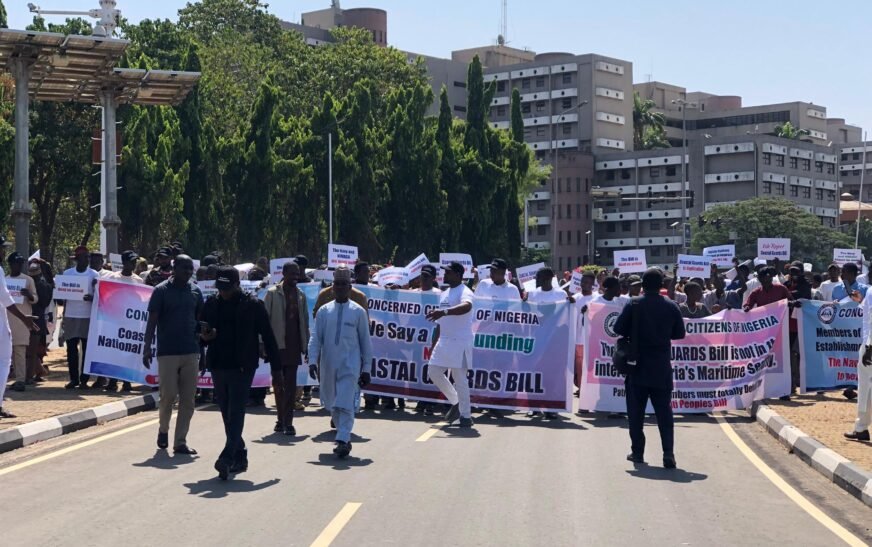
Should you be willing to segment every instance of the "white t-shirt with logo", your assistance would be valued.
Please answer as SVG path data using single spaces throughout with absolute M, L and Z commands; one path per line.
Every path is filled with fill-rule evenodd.
M 64 309 L 64 316 L 70 318 L 91 318 L 92 301 L 77 301 L 67 300 Z M 87 294 L 93 295 L 93 280 L 97 279 L 101 276 L 98 272 L 88 267 L 84 272 L 77 271 L 74 267 L 64 271 L 63 275 L 68 276 L 83 276 L 88 277 L 90 281 L 87 285 Z
M 563 290 L 555 289 L 545 291 L 540 288 L 537 288 L 527 293 L 527 301 L 533 303 L 550 303 L 563 302 L 567 301 L 567 295 Z
M 595 293 L 586 296 L 581 293 L 577 293 L 573 298 L 576 311 L 579 315 L 577 319 L 576 340 L 576 345 L 585 345 L 588 336 L 587 313 L 588 312 L 582 313 L 582 309 L 595 299 L 598 295 Z
M 438 320 L 440 328 L 439 339 L 455 340 L 468 342 L 474 338 L 472 327 L 474 317 L 474 313 L 471 309 L 468 313 L 461 315 L 446 315 Z M 455 287 L 445 289 L 440 296 L 440 309 L 445 310 L 459 305 L 462 303 L 473 303 L 474 294 L 465 284 L 461 284 Z
M 508 300 L 521 301 L 520 293 L 517 287 L 507 281 L 500 285 L 496 285 L 492 279 L 485 279 L 479 283 L 474 294 L 475 298 L 487 298 L 495 300 Z

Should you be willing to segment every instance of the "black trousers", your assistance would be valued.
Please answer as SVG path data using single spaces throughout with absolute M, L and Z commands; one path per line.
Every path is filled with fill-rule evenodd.
M 246 445 L 242 438 L 247 400 L 255 372 L 255 369 L 246 370 L 232 369 L 230 370 L 212 370 L 214 393 L 222 415 L 226 438 L 225 446 L 218 459 L 233 462 L 241 458 Z
M 69 374 L 70 382 L 74 384 L 85 383 L 89 380 L 89 375 L 79 372 L 84 368 L 87 346 L 87 338 L 74 338 L 66 340 L 68 370 Z M 81 364 L 80 366 L 79 343 L 81 343 Z
M 626 381 L 626 401 L 632 454 L 639 456 L 644 456 L 646 439 L 643 430 L 646 407 L 649 399 L 654 409 L 660 434 L 663 454 L 673 454 L 674 438 L 674 422 L 671 403 L 671 389 L 655 388 L 637 385 Z

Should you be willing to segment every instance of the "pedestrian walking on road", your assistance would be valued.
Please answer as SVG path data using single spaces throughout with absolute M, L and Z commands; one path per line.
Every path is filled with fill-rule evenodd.
M 622 337 L 630 337 L 637 333 L 638 354 L 635 367 L 627 376 L 625 381 L 627 410 L 632 450 L 626 459 L 635 463 L 643 463 L 646 439 L 643 430 L 646 405 L 650 399 L 654 409 L 661 438 L 664 468 L 676 468 L 674 452 L 674 425 L 671 401 L 673 385 L 671 358 L 671 340 L 683 339 L 685 335 L 684 321 L 677 305 L 672 301 L 660 295 L 660 290 L 663 284 L 663 276 L 658 269 L 650 269 L 642 275 L 643 296 L 626 305 L 615 323 L 614 331 Z M 633 329 L 634 313 L 637 326 Z
M 438 328 L 434 340 L 428 370 L 429 377 L 445 396 L 452 406 L 445 415 L 445 420 L 450 424 L 460 418 L 460 427 L 472 427 L 470 390 L 466 373 L 472 365 L 472 353 L 474 337 L 472 329 L 473 317 L 472 311 L 474 294 L 463 282 L 464 266 L 458 262 L 450 262 L 447 266 L 443 266 L 445 283 L 449 286 L 440 296 L 440 307 L 427 314 L 427 320 L 438 322 Z M 450 371 L 454 381 L 453 385 L 446 375 Z
M 27 352 L 31 341 L 31 331 L 29 327 L 20 321 L 8 321 L 12 333 L 13 353 L 13 366 L 15 377 L 15 381 L 11 388 L 14 391 L 25 391 L 27 383 L 33 383 L 28 376 Z M 12 252 L 7 259 L 10 267 L 10 274 L 7 279 L 19 280 L 25 282 L 20 291 L 22 302 L 15 307 L 25 316 L 31 317 L 33 304 L 37 302 L 36 286 L 34 280 L 29 276 L 23 273 L 24 265 L 26 261 L 25 257 L 17 252 Z M 5 376 L 2 381 L 6 381 Z
M 157 328 L 157 355 L 160 393 L 158 447 L 165 450 L 168 446 L 168 435 L 173 406 L 178 396 L 179 407 L 176 424 L 173 448 L 174 453 L 193 455 L 197 452 L 187 445 L 187 435 L 194 410 L 199 358 L 198 318 L 203 306 L 202 292 L 191 280 L 193 273 L 193 260 L 186 255 L 180 255 L 175 258 L 172 277 L 155 287 L 148 305 L 149 315 L 145 333 L 143 363 L 147 369 L 151 369 L 152 343 Z
M 294 262 L 288 261 L 282 268 L 283 280 L 269 289 L 264 299 L 264 305 L 267 311 L 280 354 L 280 362 L 271 362 L 271 371 L 277 411 L 277 420 L 274 431 L 293 436 L 296 432 L 293 425 L 294 405 L 297 388 L 297 371 L 302 362 L 302 355 L 308 352 L 309 329 L 307 300 L 305 294 L 296 287 L 301 274 L 300 267 Z
M 224 481 L 231 475 L 248 470 L 247 450 L 242 436 L 244 424 L 246 405 L 261 353 L 260 345 L 262 340 L 266 360 L 270 363 L 280 363 L 281 359 L 267 312 L 262 302 L 255 297 L 241 292 L 239 273 L 234 267 L 224 266 L 219 269 L 216 281 L 217 296 L 210 297 L 204 306 L 202 316 L 204 323 L 201 337 L 208 345 L 206 361 L 212 376 L 215 397 L 221 411 L 226 436 L 225 445 L 214 466 Z
M 8 313 L 0 313 L 0 418 L 14 418 L 15 416 L 7 412 L 2 408 L 12 357 L 12 333 L 7 315 L 14 317 L 26 326 L 28 330 L 33 331 L 38 329 L 30 317 L 21 313 L 15 304 L 6 286 L 5 275 L 0 267 L 0 303 Z M 0 234 L 0 263 L 4 259 L 6 242 L 4 237 Z
M 849 440 L 869 442 L 870 438 L 869 428 L 872 423 L 872 290 L 864 297 L 861 301 L 859 292 L 853 294 L 852 298 L 855 302 L 859 302 L 863 311 L 861 335 L 862 343 L 860 347 L 857 370 L 858 378 L 856 393 L 857 401 L 857 417 L 852 431 L 843 435 Z
M 351 292 L 351 271 L 343 266 L 334 271 L 333 292 L 335 299 L 322 307 L 317 314 L 309 343 L 308 351 L 311 376 L 320 380 L 320 397 L 322 406 L 332 413 L 332 423 L 336 428 L 334 453 L 342 459 L 352 451 L 351 434 L 354 423 L 354 414 L 359 404 L 359 388 L 365 387 L 370 381 L 370 373 L 366 371 L 372 359 L 372 353 L 367 312 L 364 308 L 349 299 Z
M 68 389 L 78 388 L 83 389 L 88 389 L 89 375 L 80 372 L 85 360 L 87 349 L 87 342 L 93 298 L 93 292 L 85 294 L 82 301 L 69 300 L 64 303 L 63 324 L 62 335 L 66 345 L 67 353 L 67 360 L 70 382 L 64 386 Z M 87 278 L 87 286 L 89 291 L 93 291 L 93 284 L 100 274 L 89 267 L 90 253 L 86 246 L 79 246 L 74 251 L 75 267 L 65 270 L 62 275 L 69 276 L 81 276 Z

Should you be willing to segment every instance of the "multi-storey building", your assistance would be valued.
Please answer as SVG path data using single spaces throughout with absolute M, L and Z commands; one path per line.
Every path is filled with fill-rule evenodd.
M 839 169 L 842 191 L 852 194 L 853 198 L 864 203 L 872 203 L 872 154 L 872 142 L 854 142 L 840 148 L 840 164 Z M 863 184 L 862 194 L 860 193 L 861 179 Z

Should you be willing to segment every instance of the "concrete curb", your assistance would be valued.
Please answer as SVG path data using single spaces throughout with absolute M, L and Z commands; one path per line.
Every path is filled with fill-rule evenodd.
M 774 437 L 792 453 L 837 485 L 872 508 L 872 473 L 869 473 L 799 429 L 778 414 L 771 407 L 756 402 L 751 409 L 752 416 Z
M 0 453 L 6 452 L 69 433 L 145 411 L 156 408 L 159 397 L 157 393 L 150 393 L 141 396 L 133 397 L 105 404 L 94 408 L 86 409 L 25 424 L 12 428 L 0 431 Z

